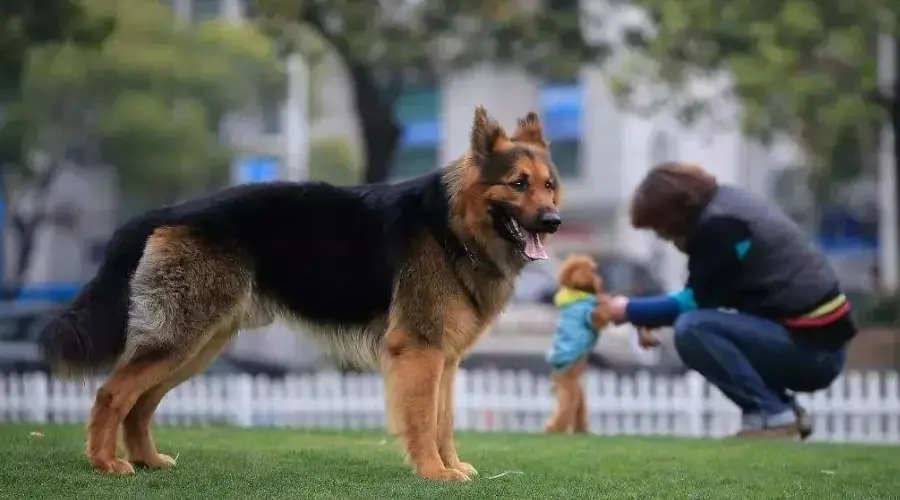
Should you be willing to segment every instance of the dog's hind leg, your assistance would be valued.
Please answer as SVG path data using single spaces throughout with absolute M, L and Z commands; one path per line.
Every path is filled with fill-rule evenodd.
M 149 238 L 131 283 L 129 323 L 125 350 L 112 374 L 98 390 L 88 426 L 87 453 L 89 460 L 96 469 L 107 473 L 130 474 L 134 472 L 133 465 L 116 457 L 116 439 L 119 427 L 142 395 L 156 386 L 175 377 L 179 369 L 199 354 L 205 344 L 212 341 L 216 326 L 232 319 L 249 290 L 249 274 L 242 266 L 238 257 L 219 249 L 210 248 L 197 241 L 184 228 L 160 228 Z
M 571 431 L 576 425 L 579 401 L 579 397 L 581 393 L 580 378 L 586 368 L 586 360 L 579 360 L 565 371 L 554 373 L 553 379 L 557 395 L 557 407 L 556 411 L 545 426 L 545 431 L 551 433 L 565 433 Z
M 573 427 L 573 433 L 587 433 L 588 429 L 588 424 L 586 403 L 583 388 L 577 386 L 577 392 L 575 417 Z
M 564 421 L 565 415 L 565 409 L 567 404 L 566 399 L 568 396 L 567 390 L 564 386 L 565 383 L 564 374 L 554 372 L 551 377 L 555 394 L 556 404 L 555 409 L 545 424 L 544 430 L 548 433 L 562 433 L 567 431 L 568 423 Z
M 578 393 L 578 405 L 575 409 L 575 424 L 572 431 L 579 434 L 587 433 L 588 429 L 587 406 L 587 402 L 584 395 L 584 387 L 577 385 Z
M 581 377 L 587 368 L 586 359 L 579 362 L 577 382 L 575 386 L 576 394 L 576 406 L 573 430 L 574 433 L 588 433 L 588 422 L 586 400 L 584 389 L 581 382 Z
M 385 351 L 383 359 L 387 401 L 388 418 L 394 431 L 399 433 L 409 460 L 420 477 L 439 480 L 469 480 L 468 476 L 457 470 L 445 466 L 438 451 L 437 442 L 437 417 L 440 381 L 445 365 L 445 355 L 439 348 L 417 345 L 412 342 L 408 334 L 401 330 L 393 330 L 385 337 Z
M 141 393 L 151 385 L 168 376 L 174 368 L 173 359 L 150 359 L 120 364 L 104 384 L 98 389 L 88 425 L 87 454 L 92 466 L 102 472 L 120 474 L 131 474 L 135 471 L 130 463 L 116 457 L 116 440 L 119 424 Z
M 236 327 L 233 323 L 216 329 L 210 334 L 210 338 L 195 355 L 180 366 L 172 375 L 141 395 L 123 421 L 123 438 L 128 461 L 137 466 L 152 468 L 169 468 L 175 466 L 175 458 L 158 452 L 150 428 L 151 420 L 163 397 L 174 388 L 203 371 L 217 358 L 226 347 L 236 332 Z

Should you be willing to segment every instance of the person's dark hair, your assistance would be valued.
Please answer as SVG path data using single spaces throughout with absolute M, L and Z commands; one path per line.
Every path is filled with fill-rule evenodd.
M 653 167 L 634 192 L 631 202 L 630 211 L 631 225 L 637 229 L 649 229 L 668 238 L 685 237 L 702 211 L 715 195 L 718 185 L 715 177 L 698 166 L 673 162 L 666 162 Z

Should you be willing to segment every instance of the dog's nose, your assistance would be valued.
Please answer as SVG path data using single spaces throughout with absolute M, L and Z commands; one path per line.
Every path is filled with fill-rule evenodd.
M 558 212 L 554 210 L 550 210 L 542 213 L 538 218 L 538 222 L 542 229 L 553 234 L 561 226 L 562 220 Z

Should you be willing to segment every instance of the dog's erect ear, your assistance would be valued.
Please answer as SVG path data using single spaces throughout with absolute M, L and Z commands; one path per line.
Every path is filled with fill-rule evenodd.
M 506 133 L 498 122 L 489 118 L 484 107 L 480 105 L 475 108 L 474 119 L 471 134 L 471 150 L 476 160 L 480 162 L 486 160 L 491 154 L 495 152 L 499 144 L 508 140 Z
M 523 118 L 517 120 L 517 129 L 512 139 L 515 142 L 522 142 L 532 144 L 546 149 L 550 145 L 544 137 L 542 124 L 539 116 L 536 112 L 531 111 Z

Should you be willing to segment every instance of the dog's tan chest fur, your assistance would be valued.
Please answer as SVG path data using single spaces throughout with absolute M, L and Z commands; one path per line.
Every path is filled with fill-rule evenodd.
M 487 331 L 508 300 L 515 280 L 479 274 L 470 268 L 464 269 L 446 259 L 444 250 L 434 238 L 425 235 L 418 243 L 416 255 L 398 278 L 390 320 L 389 329 L 401 329 L 409 332 L 423 342 L 437 347 L 455 359 L 463 356 Z

